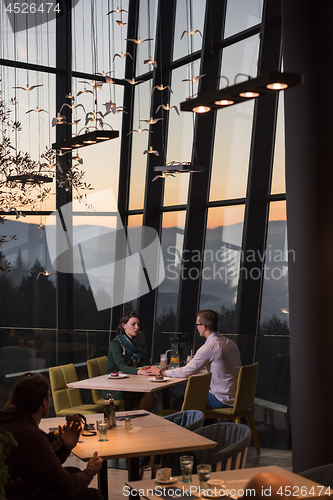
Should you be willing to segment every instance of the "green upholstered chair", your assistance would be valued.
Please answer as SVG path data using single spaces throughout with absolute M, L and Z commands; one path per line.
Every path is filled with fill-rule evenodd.
M 68 388 L 66 384 L 77 381 L 77 373 L 74 364 L 69 364 L 49 368 L 49 375 L 54 407 L 55 413 L 59 416 L 66 416 L 67 414 L 80 413 L 84 415 L 98 413 L 102 412 L 104 408 L 104 405 L 88 404 L 83 404 L 81 396 L 80 389 L 76 388 Z
M 239 372 L 236 391 L 235 402 L 232 408 L 207 409 L 204 411 L 205 415 L 205 418 L 211 418 L 216 420 L 219 418 L 226 418 L 239 424 L 241 417 L 246 417 L 248 420 L 257 454 L 260 454 L 260 448 L 257 434 L 253 415 L 251 409 L 254 403 L 257 383 L 259 363 L 257 362 L 251 365 L 242 366 Z
M 189 377 L 187 383 L 183 403 L 180 411 L 191 410 L 198 410 L 204 412 L 206 411 L 206 407 L 211 377 L 211 372 L 206 373 L 201 375 L 193 375 Z M 164 416 L 176 413 L 176 411 L 171 409 L 167 409 L 156 413 L 160 416 Z
M 100 357 L 87 360 L 87 366 L 88 374 L 89 378 L 93 378 L 98 376 L 105 375 L 107 371 L 108 359 L 107 355 Z M 100 405 L 104 405 L 104 399 L 100 390 L 95 389 L 91 389 L 92 396 L 94 403 Z M 124 411 L 124 400 L 120 400 L 115 400 L 115 404 L 117 411 Z

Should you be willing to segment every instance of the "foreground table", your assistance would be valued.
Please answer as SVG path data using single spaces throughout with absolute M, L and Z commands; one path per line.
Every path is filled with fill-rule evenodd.
M 132 419 L 132 426 L 131 430 L 125 430 L 125 421 L 120 421 L 116 427 L 108 431 L 108 441 L 100 442 L 97 436 L 82 436 L 76 446 L 72 451 L 77 457 L 87 462 L 96 450 L 99 456 L 104 459 L 103 466 L 98 478 L 99 487 L 105 500 L 108 498 L 107 479 L 107 459 L 128 458 L 128 481 L 135 481 L 139 479 L 139 457 L 152 454 L 164 454 L 176 452 L 185 452 L 198 449 L 208 449 L 216 446 L 215 442 L 198 435 L 156 415 L 147 412 L 149 415 Z M 40 427 L 47 432 L 52 428 L 65 424 L 65 417 L 42 419 Z M 102 414 L 86 415 L 87 423 L 95 423 L 97 419 L 102 418 Z
M 125 409 L 131 409 L 130 407 L 131 401 L 126 397 L 126 393 L 133 392 L 154 392 L 162 389 L 166 389 L 183 382 L 187 380 L 186 378 L 170 378 L 169 380 L 161 381 L 152 381 L 155 377 L 133 375 L 129 375 L 125 378 L 110 378 L 110 375 L 103 375 L 96 377 L 67 384 L 67 386 L 71 388 L 88 389 L 93 389 L 115 391 L 124 391 Z M 167 406 L 167 402 L 163 401 L 163 406 Z
M 264 467 L 252 468 L 220 472 L 211 473 L 211 479 L 223 479 L 226 489 L 230 490 L 230 496 L 235 500 L 243 496 L 246 485 L 251 478 L 260 472 L 272 472 L 280 474 L 289 479 L 294 486 L 290 492 L 283 491 L 286 495 L 292 498 L 298 497 L 305 498 L 328 497 L 331 490 L 327 487 L 302 477 L 277 466 L 268 466 Z M 155 480 L 147 480 L 131 482 L 127 482 L 123 492 L 124 496 L 128 496 L 131 489 L 140 493 L 140 497 L 144 497 L 149 500 L 156 500 L 156 497 L 165 498 L 161 489 L 166 488 L 172 488 L 174 496 L 180 500 L 185 497 L 190 493 L 192 496 L 200 498 L 198 476 L 194 474 L 192 483 L 183 483 L 181 477 L 177 477 L 177 482 L 168 486 L 156 484 Z M 271 496 L 268 491 L 266 495 L 268 500 Z M 158 494 L 151 494 L 155 490 Z M 279 498 L 284 498 L 280 495 Z

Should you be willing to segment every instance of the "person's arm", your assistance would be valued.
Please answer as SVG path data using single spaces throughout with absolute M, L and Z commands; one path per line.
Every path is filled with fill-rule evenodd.
M 137 374 L 138 368 L 135 368 L 127 365 L 123 357 L 123 348 L 119 342 L 117 341 L 112 341 L 110 344 L 110 352 L 113 357 L 113 358 L 118 370 L 126 374 Z
M 210 360 L 211 356 L 211 352 L 209 344 L 205 344 L 201 347 L 200 347 L 195 355 L 192 359 L 186 366 L 174 369 L 164 369 L 160 370 L 159 368 L 153 367 L 147 370 L 149 375 L 157 375 L 160 373 L 164 376 L 168 377 L 177 378 L 187 378 L 191 375 L 195 374 L 205 367 L 206 363 Z
M 13 448 L 14 452 L 10 454 L 12 463 L 20 464 L 24 462 L 25 475 L 29 476 L 33 482 L 39 483 L 43 485 L 43 489 L 53 492 L 57 492 L 67 497 L 74 497 L 78 495 L 88 486 L 95 474 L 98 466 L 98 462 L 103 460 L 95 456 L 93 463 L 93 467 L 88 467 L 77 473 L 71 474 L 62 466 L 48 441 L 47 436 L 39 429 L 32 429 L 28 436 L 26 432 L 24 436 L 17 437 L 19 444 L 18 448 Z

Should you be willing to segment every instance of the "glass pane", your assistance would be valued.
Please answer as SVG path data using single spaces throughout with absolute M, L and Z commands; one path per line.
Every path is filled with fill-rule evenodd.
M 272 401 L 287 406 L 289 402 L 290 392 L 290 359 L 289 336 L 289 313 L 288 290 L 288 257 L 294 259 L 295 255 L 292 249 L 288 250 L 287 241 L 286 210 L 286 202 L 270 203 L 270 209 L 265 262 L 265 276 L 263 288 L 259 334 L 257 339 L 256 360 L 260 362 L 260 367 L 257 390 L 257 397 L 266 400 Z
M 189 0 L 191 1 L 177 0 L 175 31 L 175 37 L 173 59 L 175 60 L 202 49 L 202 38 L 204 25 L 205 13 L 205 6 L 206 2 L 203 0 Z M 186 33 L 185 31 L 192 32 L 199 30 L 199 32 L 192 34 Z
M 109 279 L 105 275 L 105 281 L 101 281 L 94 280 L 93 270 L 104 264 L 112 259 L 114 255 L 114 249 L 108 248 L 103 251 L 101 247 L 103 240 L 109 232 L 114 230 L 116 223 L 116 216 L 97 216 L 92 212 L 81 216 L 73 216 L 73 224 L 74 236 L 84 232 L 91 231 L 90 239 L 82 240 L 82 244 L 78 253 L 78 246 L 73 247 L 74 251 L 74 283 L 73 287 L 74 303 L 74 329 L 81 329 L 85 328 L 97 330 L 110 328 L 110 307 L 105 309 L 98 310 L 98 292 L 104 289 L 105 282 Z M 78 265 L 80 261 L 81 265 L 80 270 Z M 96 211 L 101 211 L 99 206 Z
M 211 309 L 216 310 L 219 314 L 219 331 L 222 333 L 233 333 L 233 324 L 238 282 L 243 227 L 244 211 L 245 206 L 241 205 L 242 206 L 210 208 L 208 214 L 206 240 L 204 252 L 204 259 L 202 273 L 202 279 L 200 303 L 200 309 Z
M 107 72 L 111 77 L 124 78 L 125 61 L 128 56 L 122 57 L 116 56 L 116 54 L 126 53 L 127 21 L 128 14 L 126 12 L 118 13 L 117 12 L 107 15 L 111 10 L 117 10 L 113 2 L 91 2 L 91 0 L 80 0 L 76 5 L 72 12 L 73 42 L 73 70 L 93 74 Z M 128 11 L 128 0 L 120 1 L 121 9 Z M 120 25 L 123 21 L 124 26 Z
M 270 208 L 265 265 L 265 275 L 261 309 L 260 332 L 265 335 L 274 334 L 289 334 L 289 329 L 288 283 L 288 255 L 294 258 L 294 250 L 288 249 L 287 242 L 286 203 L 283 201 L 270 203 Z
M 214 150 L 210 191 L 210 201 L 246 197 L 246 191 L 252 128 L 253 102 L 239 104 L 222 110 L 217 113 L 217 121 L 215 135 Z
M 259 51 L 260 39 L 259 35 L 255 35 L 244 40 L 227 47 L 223 49 L 222 56 L 222 65 L 221 74 L 229 79 L 230 85 L 247 80 L 247 76 L 256 77 L 258 70 L 257 66 Z M 227 86 L 226 85 L 226 80 L 221 77 L 220 88 Z M 248 101 L 243 105 L 246 106 L 249 101 Z M 239 74 L 236 81 L 235 82 L 236 76 Z
M 56 23 L 54 14 L 49 16 L 45 13 L 43 17 L 45 21 L 52 16 L 53 20 L 40 24 L 40 17 L 37 18 L 38 13 L 29 12 L 28 15 L 18 15 L 10 14 L 13 18 L 13 28 L 15 22 L 15 34 L 9 21 L 9 15 L 6 11 L 6 6 L 10 5 L 14 6 L 14 2 L 0 2 L 0 30 L 1 34 L 0 49 L 0 58 L 13 60 L 46 66 L 50 66 L 55 67 L 55 51 L 56 45 L 55 41 L 56 33 Z M 24 8 L 24 3 L 19 3 L 20 7 Z M 32 7 L 33 3 L 28 2 L 28 5 Z M 44 9 L 49 9 L 46 5 Z M 30 82 L 31 86 L 34 83 Z
M 192 157 L 193 133 L 195 117 L 193 113 L 180 113 L 180 117 L 173 108 L 171 111 L 166 111 L 169 115 L 167 155 L 167 163 L 172 162 L 192 162 Z M 178 109 L 178 103 L 184 101 L 189 94 L 187 91 L 193 94 L 193 88 L 188 87 L 191 82 L 184 82 L 181 80 L 192 78 L 192 76 L 198 74 L 200 62 L 196 61 L 193 65 L 187 65 L 177 69 L 172 73 L 172 88 L 173 92 L 170 99 L 170 106 L 176 104 Z M 164 188 L 164 205 L 168 205 L 187 204 L 189 178 L 190 174 L 183 173 L 178 174 L 174 177 L 166 177 Z M 197 86 L 196 82 L 193 86 Z
M 151 58 L 154 61 L 155 53 L 156 27 L 158 4 L 158 0 L 140 0 L 139 5 L 138 39 L 148 41 L 137 44 L 137 48 L 136 75 L 143 74 L 154 70 L 153 64 L 143 63 Z M 129 42 L 129 47 L 136 42 Z M 146 40 L 150 38 L 153 40 Z
M 128 217 L 128 221 L 127 226 L 133 228 L 142 226 L 143 218 L 143 214 L 138 214 L 140 215 L 133 215 Z M 136 311 L 137 305 L 137 299 L 133 299 L 130 301 L 125 303 L 123 307 L 123 312 L 130 311 Z
M 279 95 L 279 99 L 277 121 L 274 156 L 271 194 L 285 193 L 286 189 L 285 180 L 285 141 L 284 104 L 284 93 L 280 91 Z
M 91 184 L 95 191 L 112 188 L 115 196 L 117 198 L 118 190 L 119 166 L 122 122 L 123 112 L 113 114 L 112 112 L 102 119 L 104 129 L 107 130 L 113 129 L 119 131 L 119 137 L 105 142 L 81 148 L 73 153 L 73 157 L 77 152 L 83 163 L 78 166 L 85 172 L 84 180 L 87 184 Z M 84 105 L 84 109 L 80 106 L 73 110 L 72 121 L 78 120 L 80 122 L 72 128 L 73 134 L 85 133 L 85 113 L 91 112 L 95 110 L 95 100 L 93 94 L 85 93 L 78 96 L 75 103 Z M 112 100 L 118 106 L 122 106 L 123 102 L 123 86 L 117 86 L 113 89 L 106 83 L 101 90 L 97 90 L 97 111 L 101 111 L 104 114 L 106 110 L 104 104 Z M 78 82 L 81 80 L 73 79 L 73 95 L 77 96 L 78 92 L 84 88 L 84 84 Z M 91 127 L 91 131 L 96 126 L 94 122 L 87 121 L 87 127 Z
M 132 132 L 132 150 L 131 167 L 130 182 L 129 209 L 142 209 L 144 204 L 144 198 L 146 174 L 147 156 L 144 151 L 148 149 L 149 138 L 149 134 L 153 133 L 154 125 L 150 132 L 150 125 L 146 124 L 143 120 L 149 120 L 151 115 L 150 107 L 151 93 L 151 82 L 150 81 L 137 85 L 134 89 L 135 97 L 133 127 L 138 132 Z M 138 130 L 142 130 L 141 134 Z
M 181 257 L 183 249 L 184 232 L 186 212 L 181 212 L 163 213 L 161 244 L 165 268 L 165 279 L 158 288 L 158 292 L 155 329 L 156 332 L 175 332 L 175 323 L 177 308 L 178 292 L 181 268 Z
M 11 127 L 6 127 L 3 123 L 3 130 L 6 130 L 6 135 L 11 141 L 11 145 L 19 151 L 30 154 L 31 159 L 37 162 L 35 173 L 39 173 L 48 176 L 53 173 L 41 157 L 47 148 L 51 148 L 52 144 L 55 140 L 55 128 L 51 128 L 51 117 L 55 116 L 55 75 L 18 69 L 3 67 L 2 80 L 0 87 L 3 91 L 2 98 L 10 111 L 10 120 L 20 122 L 21 126 L 21 131 L 13 131 Z M 47 183 L 47 189 L 51 188 L 51 192 L 47 199 L 41 204 L 37 202 L 36 208 L 40 210 L 53 210 L 55 206 L 55 182 Z M 21 89 L 12 89 L 16 86 L 26 87 L 28 79 L 30 85 L 43 85 L 30 91 L 25 91 Z M 15 205 L 16 209 L 30 210 L 34 208 L 28 205 L 22 206 Z M 40 188 L 36 187 L 33 191 L 35 198 L 40 192 Z M 10 100 L 16 98 L 17 105 L 10 104 Z M 17 171 L 12 171 L 10 175 L 15 175 Z M 13 154 L 14 150 L 9 150 Z
M 1 227 L 2 234 L 8 236 L 15 235 L 16 239 L 4 244 L 1 254 L 1 258 L 9 261 L 12 268 L 10 272 L 5 276 L 0 277 L 1 284 L 0 288 L 1 322 L 3 326 L 20 326 L 28 328 L 54 328 L 56 324 L 56 279 L 54 271 L 49 259 L 45 231 L 40 229 L 41 216 L 28 216 L 23 219 L 16 220 L 11 217 L 7 217 L 5 222 Z
M 226 38 L 261 22 L 262 16 L 262 12 L 263 0 L 227 0 L 227 7 L 225 31 L 224 37 Z

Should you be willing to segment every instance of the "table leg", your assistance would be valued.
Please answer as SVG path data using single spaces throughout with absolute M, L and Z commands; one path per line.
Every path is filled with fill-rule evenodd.
M 128 411 L 133 410 L 133 404 L 131 394 L 132 393 L 124 391 L 123 393 L 124 403 L 125 411 Z
M 98 474 L 98 488 L 100 491 L 102 495 L 104 500 L 108 500 L 108 473 L 107 460 L 104 460 L 102 466 L 102 467 Z
M 169 387 L 162 389 L 162 405 L 163 409 L 170 409 L 170 389 Z
M 136 481 L 140 480 L 139 473 L 139 457 L 132 457 L 127 459 L 128 473 L 128 481 Z

